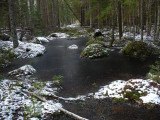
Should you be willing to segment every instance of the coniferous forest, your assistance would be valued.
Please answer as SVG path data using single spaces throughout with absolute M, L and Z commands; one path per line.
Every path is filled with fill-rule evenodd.
M 0 120 L 159 120 L 160 118 L 160 0 L 0 0 Z

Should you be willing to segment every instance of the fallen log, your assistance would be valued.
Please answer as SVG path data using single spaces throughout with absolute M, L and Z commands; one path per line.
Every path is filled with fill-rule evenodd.
M 42 102 L 46 102 L 52 105 L 53 105 L 58 109 L 68 115 L 78 120 L 89 120 L 78 115 L 76 115 L 76 114 L 69 111 L 54 104 L 49 103 L 48 101 L 38 96 L 31 92 L 27 91 L 22 91 L 26 93 L 27 93 L 36 98 L 42 101 Z

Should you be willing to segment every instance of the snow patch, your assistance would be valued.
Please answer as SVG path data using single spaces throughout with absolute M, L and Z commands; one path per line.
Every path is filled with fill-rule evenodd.
M 35 114 L 42 117 L 44 120 L 48 113 L 49 114 L 53 114 L 60 111 L 53 105 L 55 104 L 60 107 L 62 107 L 62 105 L 61 104 L 54 101 L 49 101 L 49 103 L 43 102 L 40 101 L 32 97 L 24 92 L 25 91 L 34 91 L 37 89 L 40 91 L 36 94 L 41 95 L 40 93 L 41 89 L 45 89 L 49 87 L 51 84 L 51 82 L 42 83 L 37 81 L 32 81 L 24 82 L 26 81 L 9 80 L 5 79 L 0 81 L 0 119 L 11 120 L 16 118 L 14 117 L 18 117 L 18 120 L 22 120 L 26 118 L 31 118 L 34 120 L 38 119 L 32 116 L 36 115 Z M 58 91 L 54 91 L 55 94 Z M 53 85 L 53 82 L 52 83 Z M 53 86 L 52 87 L 53 89 Z M 39 86 L 39 89 L 38 88 Z
M 78 46 L 74 44 L 68 47 L 70 49 L 78 49 Z
M 9 41 L 0 41 L 0 47 L 2 47 L 2 49 L 7 50 L 12 49 L 12 51 L 16 56 L 17 54 L 18 58 L 32 58 L 38 56 L 43 55 L 45 51 L 45 47 L 43 45 L 32 43 L 23 42 L 19 41 L 19 46 L 17 48 L 13 48 L 13 43 Z
M 58 38 L 68 38 L 70 36 L 68 34 L 59 32 L 57 33 L 52 33 L 52 34 L 48 36 L 48 39 L 52 40 Z
M 46 38 L 44 37 L 35 37 L 33 40 L 33 42 L 43 44 L 41 43 L 46 43 L 50 41 Z
M 137 79 L 130 79 L 132 80 L 125 81 L 119 80 L 115 81 L 108 85 L 102 87 L 99 91 L 95 93 L 94 98 L 99 99 L 103 99 L 108 97 L 117 98 L 121 98 L 128 99 L 128 98 L 124 96 L 126 90 L 132 92 L 132 88 L 135 92 L 136 91 L 141 94 L 138 101 L 142 100 L 142 101 L 144 104 L 147 103 L 159 104 L 160 106 L 160 84 L 159 84 L 152 80 L 148 79 L 149 80 Z M 142 94 L 142 93 L 146 93 L 147 94 Z
M 8 75 L 16 78 L 19 79 L 29 78 L 32 74 L 36 73 L 36 70 L 30 65 L 27 65 L 23 66 L 19 68 L 8 73 Z

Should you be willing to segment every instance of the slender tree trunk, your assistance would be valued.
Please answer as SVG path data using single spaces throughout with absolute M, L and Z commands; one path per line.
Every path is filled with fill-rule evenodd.
M 159 34 L 160 30 L 160 1 L 158 0 L 157 1 L 158 5 L 157 3 L 158 8 L 158 12 L 157 21 L 157 26 L 156 35 L 156 39 L 154 40 L 158 41 L 158 39 L 160 32 Z
M 56 28 L 56 17 L 55 4 L 55 0 L 52 0 L 52 11 L 53 23 L 53 29 L 55 32 Z
M 13 39 L 13 46 L 14 48 L 18 47 L 19 43 L 18 42 L 17 36 L 16 29 L 15 17 L 14 6 L 15 0 L 8 0 L 9 4 L 9 8 L 10 20 L 11 28 L 11 32 Z
M 34 0 L 34 13 L 37 13 L 37 0 Z
M 114 34 L 116 21 L 116 12 L 115 7 L 113 11 L 112 22 L 112 39 L 110 43 L 109 47 L 112 47 L 113 42 L 115 41 Z M 114 1 L 114 3 L 115 3 L 115 2 Z
M 135 8 L 133 11 L 133 25 L 134 29 L 133 27 L 134 31 L 134 41 L 135 39 L 136 28 L 135 21 Z
M 60 15 L 59 8 L 59 0 L 56 0 L 57 12 L 57 25 L 59 29 L 60 27 L 60 18 L 59 15 L 60 17 L 59 13 Z
M 24 27 L 23 18 L 24 18 L 22 14 L 22 10 L 21 6 L 22 6 L 21 0 L 18 0 L 19 4 L 19 9 L 20 19 L 22 20 L 20 20 L 21 34 L 19 39 L 21 42 L 24 35 Z
M 92 13 L 90 13 L 90 28 L 94 27 L 93 26 L 92 23 L 93 25 L 92 20 Z M 90 2 L 91 0 L 89 2 L 89 10 L 93 9 L 92 8 Z
M 143 0 L 141 0 L 141 41 L 143 41 Z
M 31 11 L 31 1 L 29 0 L 27 2 L 28 7 L 29 19 L 29 25 L 31 32 L 32 35 L 33 33 L 33 28 L 32 24 Z
M 157 6 L 155 6 L 155 10 L 154 21 L 154 42 L 156 42 L 156 36 L 157 24 Z M 154 2 L 157 4 L 157 1 Z
M 121 2 L 119 0 L 118 5 L 118 18 L 119 32 L 119 40 L 121 40 L 121 37 L 123 36 L 122 33 L 123 35 L 122 30 L 122 17 L 121 6 Z

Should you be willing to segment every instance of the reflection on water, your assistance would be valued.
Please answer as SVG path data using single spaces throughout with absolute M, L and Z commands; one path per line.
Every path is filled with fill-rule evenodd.
M 129 57 L 121 55 L 118 52 L 119 50 L 112 51 L 109 56 L 105 58 L 93 60 L 80 58 L 80 54 L 84 46 L 87 41 L 87 39 L 82 38 L 77 40 L 71 41 L 64 39 L 60 39 L 54 40 L 46 44 L 46 48 L 47 52 L 43 56 L 31 59 L 15 60 L 11 66 L 7 68 L 0 70 L 0 74 L 6 75 L 7 72 L 18 68 L 28 63 L 33 65 L 37 72 L 35 76 L 39 78 L 39 80 L 45 81 L 52 80 L 53 75 L 60 75 L 64 76 L 64 80 L 62 85 L 63 89 L 59 92 L 59 96 L 68 97 L 74 97 L 78 95 L 82 95 L 93 92 L 97 91 L 102 86 L 108 84 L 113 81 L 121 79 L 122 80 L 127 80 L 131 78 L 136 78 L 145 77 L 147 72 L 150 70 L 148 66 L 154 63 L 156 59 L 154 58 L 148 58 L 144 60 L 133 59 Z M 160 117 L 160 113 L 159 109 L 155 110 L 149 110 L 142 108 L 138 108 L 124 104 L 120 103 L 120 104 L 115 103 L 111 100 L 101 100 L 103 101 L 95 100 L 88 100 L 84 103 L 75 103 L 69 104 L 63 103 L 64 107 L 71 111 L 76 113 L 91 120 L 158 120 Z M 73 44 L 78 45 L 79 49 L 73 50 L 68 49 L 68 45 L 69 46 Z M 63 117 L 59 119 L 65 119 Z
M 50 43 L 45 44 L 47 52 L 43 55 L 45 56 L 37 57 L 32 59 L 28 59 L 16 60 L 12 65 L 12 66 L 2 70 L 0 70 L 1 72 L 0 73 L 7 73 L 7 71 L 13 70 L 26 64 L 32 64 L 35 69 L 37 70 L 37 74 L 36 75 L 39 79 L 40 80 L 45 81 L 52 80 L 53 75 L 60 75 L 64 76 L 64 80 L 62 85 L 63 89 L 58 94 L 64 97 L 73 97 L 79 95 L 88 94 L 86 93 L 94 92 L 98 90 L 100 86 L 105 85 L 110 83 L 111 81 L 120 79 L 123 80 L 127 80 L 131 78 L 136 78 L 145 77 L 147 72 L 149 71 L 149 65 L 154 63 L 155 59 L 156 58 L 149 58 L 145 60 L 132 59 L 132 58 L 125 56 L 119 54 L 118 51 L 120 50 L 116 50 L 112 52 L 111 52 L 109 56 L 105 58 L 92 60 L 88 59 L 84 59 L 80 58 L 80 54 L 88 39 L 82 38 L 79 39 L 70 41 L 65 39 L 57 39 L 50 42 Z M 75 50 L 68 49 L 68 46 L 72 45 L 74 44 L 78 45 L 79 49 Z

